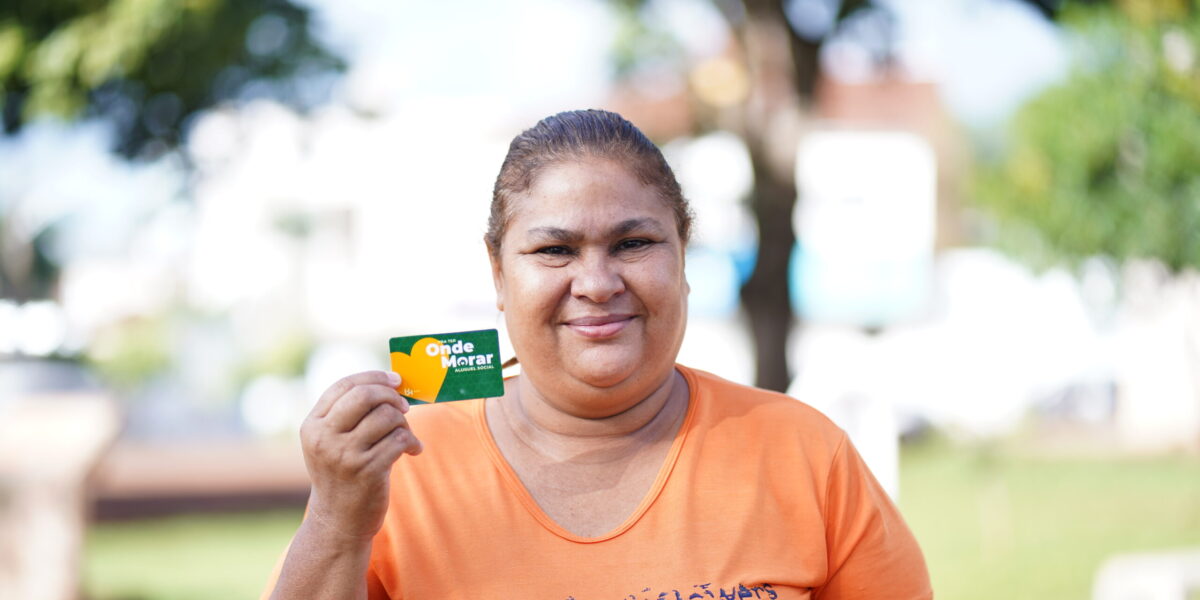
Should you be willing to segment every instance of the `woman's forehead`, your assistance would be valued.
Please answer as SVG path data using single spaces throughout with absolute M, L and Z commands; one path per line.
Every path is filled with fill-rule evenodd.
M 643 183 L 625 167 L 610 161 L 589 160 L 568 162 L 550 166 L 540 174 L 525 194 L 513 199 L 510 206 L 511 214 L 510 230 L 597 228 L 605 230 L 619 228 L 667 228 L 674 218 L 673 210 L 660 197 L 656 189 Z
M 547 165 L 538 172 L 531 183 L 527 195 L 561 196 L 582 193 L 603 193 L 607 191 L 625 192 L 643 191 L 653 194 L 653 188 L 642 182 L 633 169 L 621 162 L 612 159 L 596 157 L 582 157 L 574 159 L 560 161 Z

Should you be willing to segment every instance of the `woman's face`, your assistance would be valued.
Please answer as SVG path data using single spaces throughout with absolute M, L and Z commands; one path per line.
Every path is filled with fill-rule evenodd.
M 491 260 L 499 307 L 505 312 L 510 338 L 522 365 L 522 373 L 546 400 L 573 415 L 594 418 L 620 413 L 646 397 L 671 376 L 685 328 L 688 287 L 684 274 L 684 251 L 671 207 L 618 163 L 601 158 L 560 163 L 544 169 L 526 195 L 512 200 L 511 214 L 498 256 Z

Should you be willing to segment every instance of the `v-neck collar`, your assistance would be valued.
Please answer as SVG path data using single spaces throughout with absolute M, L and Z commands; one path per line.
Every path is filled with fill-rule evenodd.
M 615 538 L 632 528 L 650 508 L 665 487 L 681 453 L 697 409 L 697 384 L 694 373 L 684 366 L 676 364 L 675 368 L 684 378 L 688 386 L 688 404 L 683 422 L 679 429 L 651 487 L 631 514 L 619 525 L 609 532 L 596 537 L 581 536 L 568 531 L 543 511 L 499 449 L 487 423 L 486 401 L 475 403 L 474 416 L 477 433 L 489 457 L 499 471 L 506 486 L 540 525 L 552 533 L 566 540 L 579 543 L 597 543 Z

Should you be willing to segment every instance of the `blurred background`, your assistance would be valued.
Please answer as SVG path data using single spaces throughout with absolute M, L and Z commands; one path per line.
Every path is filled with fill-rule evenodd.
M 939 598 L 1199 598 L 1200 576 L 1200 9 L 1193 0 L 536 0 L 433 2 L 346 0 L 1 0 L 0 19 L 0 598 L 124 600 L 255 598 L 300 519 L 307 488 L 296 428 L 322 390 L 346 373 L 386 367 L 389 336 L 500 327 L 482 237 L 493 182 L 511 137 L 554 111 L 593 107 L 620 111 L 662 146 L 698 216 L 687 258 L 691 315 L 680 363 L 791 394 L 831 415 L 854 439 L 922 543 Z

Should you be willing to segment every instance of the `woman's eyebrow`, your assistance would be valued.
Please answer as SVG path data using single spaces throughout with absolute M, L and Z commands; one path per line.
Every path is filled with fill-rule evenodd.
M 613 226 L 607 234 L 611 237 L 619 237 L 637 231 L 643 231 L 661 234 L 663 230 L 662 226 L 657 220 L 649 218 L 631 218 L 622 221 Z M 551 226 L 540 226 L 532 228 L 527 231 L 530 237 L 546 239 L 568 243 L 581 243 L 585 237 L 582 232 Z
M 620 222 L 610 230 L 610 236 L 617 237 L 636 231 L 646 231 L 661 234 L 663 230 L 661 225 L 657 220 L 649 218 L 631 218 Z
M 529 229 L 527 233 L 532 237 L 542 238 L 569 243 L 577 243 L 583 240 L 583 234 L 579 232 L 556 227 L 544 226 Z

